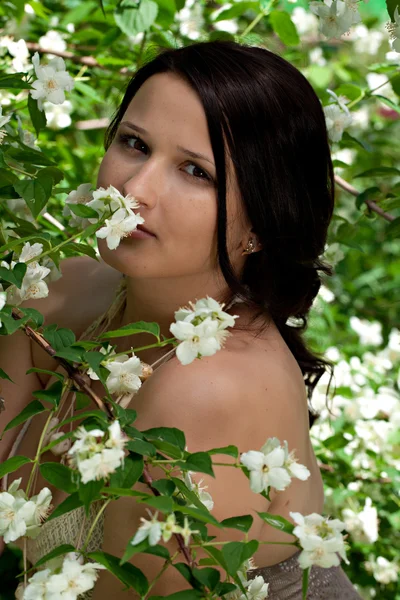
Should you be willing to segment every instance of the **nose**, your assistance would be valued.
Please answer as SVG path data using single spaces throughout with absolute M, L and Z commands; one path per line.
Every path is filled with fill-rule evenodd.
M 144 206 L 149 209 L 153 208 L 156 205 L 158 197 L 158 190 L 161 178 L 161 174 L 154 163 L 151 165 L 149 160 L 139 166 L 135 167 L 134 172 L 129 174 L 122 188 L 123 195 L 130 195 L 134 196 L 141 206 Z

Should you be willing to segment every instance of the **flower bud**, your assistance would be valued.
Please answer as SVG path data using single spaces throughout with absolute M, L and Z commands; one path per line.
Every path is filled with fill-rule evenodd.
M 60 442 L 60 443 L 53 446 L 50 450 L 55 456 L 59 456 L 64 454 L 69 450 L 71 446 L 71 442 L 70 439 L 65 439 Z M 53 434 L 52 434 L 50 438 L 50 442 L 51 442 L 58 439 L 64 435 L 64 433 L 62 432 L 57 432 Z

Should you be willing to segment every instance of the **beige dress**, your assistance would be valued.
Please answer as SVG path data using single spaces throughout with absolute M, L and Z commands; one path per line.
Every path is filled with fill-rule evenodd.
M 85 538 L 93 521 L 93 517 L 98 511 L 100 502 L 91 505 L 89 517 L 85 517 L 84 507 L 75 509 L 42 525 L 40 533 L 37 538 L 27 540 L 27 557 L 30 563 L 34 564 L 53 549 L 62 544 L 71 544 L 78 547 Z M 268 599 L 277 600 L 302 600 L 302 572 L 297 559 L 300 551 L 290 558 L 272 566 L 252 569 L 247 572 L 248 579 L 261 575 L 269 585 L 269 592 Z M 328 569 L 312 566 L 310 573 L 307 600 L 361 600 L 359 596 L 341 567 L 333 567 Z M 123 279 L 113 302 L 107 311 L 92 324 L 82 335 L 80 339 L 89 339 L 98 335 L 107 330 L 108 326 L 117 313 L 125 307 L 125 283 Z M 102 514 L 94 529 L 87 548 L 89 552 L 101 549 L 102 545 L 104 526 L 104 514 Z M 92 590 L 80 596 L 80 599 L 89 600 L 92 596 Z M 241 301 L 235 298 L 225 309 Z M 16 453 L 18 446 L 14 444 L 12 454 Z M 28 420 L 24 432 L 30 426 Z

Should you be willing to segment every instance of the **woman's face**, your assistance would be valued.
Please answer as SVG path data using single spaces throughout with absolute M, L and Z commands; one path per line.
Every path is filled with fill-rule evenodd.
M 145 219 L 144 226 L 156 236 L 144 239 L 124 238 L 116 250 L 109 250 L 104 239 L 98 241 L 100 254 L 107 263 L 132 278 L 173 278 L 220 272 L 217 263 L 217 196 L 216 169 L 205 114 L 200 99 L 188 84 L 174 74 L 162 72 L 145 81 L 131 101 L 122 119 L 113 142 L 103 158 L 98 175 L 97 188 L 112 185 L 125 195 L 132 194 L 141 205 L 136 211 Z M 233 266 L 242 269 L 245 257 L 240 256 L 248 237 L 249 228 L 242 212 L 235 179 L 231 177 L 233 182 L 227 191 L 228 247 Z M 228 170 L 233 168 L 228 161 Z

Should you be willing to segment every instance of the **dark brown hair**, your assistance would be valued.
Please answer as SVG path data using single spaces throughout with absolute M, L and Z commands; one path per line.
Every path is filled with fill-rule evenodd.
M 221 270 L 231 291 L 257 310 L 253 322 L 264 315 L 272 317 L 284 340 L 300 366 L 308 393 L 311 426 L 315 418 L 310 400 L 317 382 L 326 370 L 331 370 L 330 384 L 333 373 L 333 364 L 309 350 L 301 334 L 307 328 L 307 316 L 321 285 L 320 271 L 332 276 L 332 268 L 320 259 L 326 244 L 328 227 L 334 209 L 334 177 L 324 113 L 316 93 L 301 72 L 281 57 L 263 48 L 243 45 L 229 41 L 198 42 L 182 48 L 162 51 L 139 69 L 128 84 L 122 101 L 106 133 L 105 148 L 112 143 L 120 122 L 131 100 L 143 83 L 154 74 L 169 72 L 176 74 L 186 81 L 199 96 L 205 111 L 216 167 L 218 186 L 218 259 Z M 243 204 L 253 228 L 263 246 L 262 250 L 248 256 L 240 281 L 235 274 L 228 256 L 226 243 L 226 172 L 224 138 L 233 163 Z M 260 334 L 268 324 L 264 318 Z

